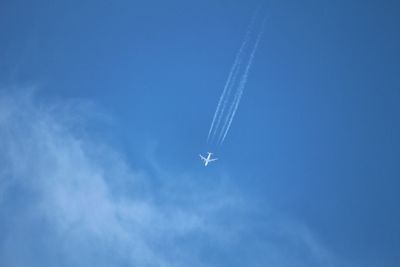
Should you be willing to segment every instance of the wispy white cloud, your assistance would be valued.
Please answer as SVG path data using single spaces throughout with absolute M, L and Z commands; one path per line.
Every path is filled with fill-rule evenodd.
M 272 213 L 264 214 L 265 210 L 245 203 L 242 198 L 223 184 L 212 188 L 197 187 L 191 181 L 200 178 L 193 174 L 175 175 L 159 169 L 155 172 L 158 177 L 156 186 L 147 170 L 133 170 L 122 155 L 98 140 L 91 139 L 91 131 L 84 131 L 88 110 L 80 104 L 51 104 L 36 97 L 32 93 L 7 95 L 3 93 L 0 98 L 0 226 L 4 232 L 0 236 L 0 266 L 226 266 L 279 266 L 328 266 L 338 260 L 314 236 L 307 228 L 291 220 L 278 220 Z M 179 181 L 178 187 L 173 181 Z

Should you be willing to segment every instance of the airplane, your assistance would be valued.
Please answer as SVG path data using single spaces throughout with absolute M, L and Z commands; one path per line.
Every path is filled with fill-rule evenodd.
M 204 162 L 204 166 L 207 166 L 210 162 L 218 160 L 216 159 L 218 158 L 213 158 L 212 160 L 211 155 L 214 153 L 208 152 L 207 151 L 208 155 L 207 157 L 202 156 L 201 154 L 199 155 L 200 157 Z

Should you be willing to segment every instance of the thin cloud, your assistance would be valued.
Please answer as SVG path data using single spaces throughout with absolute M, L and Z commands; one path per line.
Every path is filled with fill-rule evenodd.
M 222 183 L 216 188 L 203 188 L 194 186 L 188 182 L 201 179 L 197 174 L 178 175 L 157 169 L 157 191 L 147 170 L 133 170 L 122 154 L 92 137 L 90 130 L 85 130 L 87 110 L 80 104 L 54 104 L 41 100 L 31 93 L 6 96 L 4 92 L 0 97 L 0 225 L 3 231 L 0 235 L 0 266 L 223 266 L 228 263 L 232 266 L 293 266 L 293 262 L 287 259 L 296 259 L 298 266 L 317 266 L 321 263 L 337 262 L 309 231 L 292 222 L 289 228 L 271 214 L 262 220 L 254 214 L 262 214 L 263 210 L 246 203 L 243 197 L 235 193 Z M 174 181 L 178 181 L 181 186 L 174 186 Z M 187 187 L 181 181 L 188 181 Z M 174 178 L 185 175 L 184 179 Z

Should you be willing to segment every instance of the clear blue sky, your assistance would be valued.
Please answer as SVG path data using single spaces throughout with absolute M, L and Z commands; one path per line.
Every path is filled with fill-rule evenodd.
M 0 3 L 0 201 L 0 266 L 375 266 L 400 267 L 400 79 L 400 4 L 396 1 L 265 1 L 265 8 L 268 19 L 239 109 L 225 143 L 215 151 L 220 161 L 204 169 L 197 155 L 209 150 L 206 139 L 213 114 L 230 69 L 254 11 L 262 1 L 240 1 L 214 0 L 192 1 L 175 0 L 125 1 L 44 1 L 5 0 Z

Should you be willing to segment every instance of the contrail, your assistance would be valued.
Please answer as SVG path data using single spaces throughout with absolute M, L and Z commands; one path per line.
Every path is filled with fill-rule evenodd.
M 224 117 L 225 110 L 227 106 L 228 100 L 229 102 L 231 92 L 236 83 L 237 78 L 240 72 L 240 69 L 242 64 L 244 51 L 251 37 L 251 33 L 253 30 L 260 8 L 258 8 L 253 15 L 244 39 L 240 48 L 236 56 L 235 62 L 232 67 L 230 74 L 228 78 L 223 92 L 220 98 L 213 120 L 207 139 L 207 143 L 210 138 L 210 133 L 212 132 L 211 140 L 214 140 L 214 135 L 218 132 L 221 121 Z M 214 130 L 213 128 L 216 117 L 217 119 L 216 124 Z M 230 111 L 225 115 L 228 116 L 232 112 Z M 220 107 L 223 109 L 219 112 Z M 223 128 L 219 130 L 223 131 Z
M 210 136 L 212 132 L 214 137 L 216 131 L 219 125 L 227 103 L 227 99 L 229 97 L 233 83 L 236 79 L 238 72 L 242 59 L 242 55 L 245 48 L 249 40 L 250 36 L 251 28 L 250 30 L 250 26 L 246 34 L 241 46 L 239 50 L 236 55 L 235 60 L 233 64 L 229 74 L 222 93 L 219 99 L 208 134 L 207 138 L 207 142 L 209 142 Z M 214 125 L 216 121 L 217 117 L 218 117 L 217 123 L 214 130 Z
M 239 75 L 240 75 L 240 71 L 243 59 L 241 57 L 233 73 L 233 75 L 228 85 L 226 94 L 223 99 L 221 105 L 221 109 L 217 116 L 217 118 L 214 129 L 211 136 L 211 140 L 214 140 L 214 138 L 216 134 L 220 129 L 221 120 L 226 116 L 230 114 L 228 112 L 225 116 L 225 112 L 228 102 L 230 102 L 232 89 L 235 85 Z
M 249 71 L 252 65 L 254 58 L 256 52 L 263 33 L 266 20 L 267 19 L 264 19 L 259 33 L 258 35 L 252 51 L 251 52 L 248 63 L 247 64 L 243 75 L 242 76 L 237 92 L 236 92 L 234 100 L 231 105 L 230 112 L 229 111 L 230 116 L 227 116 L 223 127 L 219 137 L 219 142 L 220 146 L 223 143 L 230 128 L 234 117 L 237 110 L 244 90 L 248 77 Z

